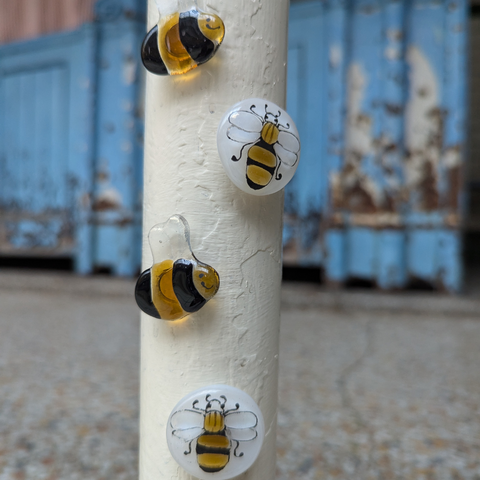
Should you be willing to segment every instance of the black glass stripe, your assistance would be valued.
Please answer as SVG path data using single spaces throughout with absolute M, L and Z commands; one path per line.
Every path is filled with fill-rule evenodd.
M 190 260 L 180 259 L 174 263 L 172 276 L 173 290 L 183 310 L 189 313 L 195 312 L 205 305 L 206 301 L 197 290 L 193 282 L 193 264 Z
M 142 44 L 141 51 L 141 55 L 142 61 L 146 69 L 153 74 L 162 75 L 168 75 L 169 73 L 161 57 L 158 47 L 158 26 L 155 26 L 146 36 Z
M 198 22 L 198 11 L 194 9 L 180 14 L 179 22 L 180 40 L 192 59 L 200 65 L 206 62 L 213 57 L 216 49 L 215 44 L 209 39 L 204 36 L 199 27 Z

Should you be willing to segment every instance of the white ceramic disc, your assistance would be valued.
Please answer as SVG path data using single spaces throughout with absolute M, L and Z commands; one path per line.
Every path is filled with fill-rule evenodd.
M 300 143 L 298 131 L 291 117 L 282 109 L 272 102 L 257 98 L 252 98 L 238 103 L 229 109 L 225 114 L 220 123 L 217 134 L 217 145 L 220 158 L 227 174 L 234 184 L 245 192 L 254 195 L 266 195 L 274 193 L 285 187 L 293 176 L 298 166 L 300 155 Z
M 246 393 L 236 388 L 225 385 L 214 385 L 196 390 L 183 398 L 174 408 L 167 422 L 167 441 L 170 452 L 179 465 L 190 474 L 202 480 L 225 480 L 233 478 L 244 472 L 255 462 L 263 443 L 265 432 L 263 416 L 255 401 Z

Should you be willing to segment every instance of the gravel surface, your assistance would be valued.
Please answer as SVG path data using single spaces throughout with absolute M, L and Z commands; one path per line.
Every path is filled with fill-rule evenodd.
M 91 480 L 109 479 L 124 480 L 137 478 L 139 336 L 138 313 L 131 299 L 124 298 L 62 294 L 58 295 L 54 291 L 37 293 L 2 290 L 0 294 L 0 480 Z
M 280 401 L 278 443 L 278 480 L 294 479 L 431 480 L 480 480 L 480 318 L 454 318 L 443 316 L 417 316 L 398 313 L 378 313 L 287 310 L 283 311 L 280 366 Z
M 344 296 L 332 302 L 331 296 L 308 287 L 284 286 L 280 365 L 280 395 L 277 479 L 434 480 L 480 480 L 480 311 L 460 301 L 454 308 L 420 310 L 421 296 L 416 307 L 410 308 L 408 297 L 389 308 L 388 296 Z M 137 479 L 139 338 L 138 311 L 130 294 L 133 282 L 116 280 L 103 287 L 104 279 L 80 279 L 67 275 L 0 275 L 0 480 L 133 480 Z M 384 308 L 368 309 L 369 298 L 377 299 Z

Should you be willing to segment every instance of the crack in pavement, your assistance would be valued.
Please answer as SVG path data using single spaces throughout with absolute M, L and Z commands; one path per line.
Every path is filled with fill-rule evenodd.
M 360 368 L 367 358 L 373 354 L 374 350 L 373 346 L 374 342 L 374 319 L 370 319 L 365 326 L 366 347 L 360 356 L 352 363 L 345 368 L 341 373 L 336 383 L 342 400 L 342 407 L 350 411 L 359 427 L 367 431 L 370 444 L 367 461 L 365 467 L 361 473 L 366 474 L 373 462 L 373 454 L 375 450 L 374 436 L 373 431 L 359 410 L 354 405 L 353 400 L 348 391 L 348 383 L 354 372 Z M 355 480 L 359 480 L 358 473 L 354 472 L 354 477 L 349 477 Z M 355 463 L 361 465 L 360 459 L 357 458 Z

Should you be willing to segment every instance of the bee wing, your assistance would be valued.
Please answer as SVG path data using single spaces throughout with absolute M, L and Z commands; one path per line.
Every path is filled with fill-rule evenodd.
M 232 141 L 244 144 L 248 144 L 256 142 L 260 137 L 260 132 L 249 132 L 239 128 L 231 124 L 227 131 L 227 137 Z
M 296 154 L 300 151 L 300 142 L 297 136 L 296 137 L 293 133 L 282 130 L 279 133 L 277 143 L 278 144 L 283 147 L 283 149 L 289 152 Z
M 175 436 L 185 441 L 186 442 L 190 441 L 200 436 L 203 432 L 203 428 L 201 427 L 192 427 L 186 429 L 180 430 L 182 429 L 173 430 L 172 433 Z
M 256 438 L 258 434 L 256 430 L 254 428 L 236 429 L 230 429 L 227 427 L 229 438 L 233 441 L 243 442 L 244 441 L 250 441 Z
M 298 160 L 298 153 L 299 149 L 295 152 L 289 150 L 285 148 L 278 142 L 273 147 L 277 156 L 280 160 L 280 161 L 288 166 L 293 167 Z
M 249 111 L 240 110 L 232 113 L 229 117 L 229 123 L 234 126 L 246 132 L 256 133 L 260 133 L 263 127 L 263 123 L 260 117 Z
M 173 414 L 170 420 L 170 426 L 172 430 L 172 434 L 187 441 L 191 440 L 201 434 L 203 430 L 203 412 L 188 409 L 184 410 L 179 410 Z
M 225 424 L 227 428 L 235 430 L 246 429 L 251 429 L 255 428 L 258 424 L 258 418 L 253 412 L 249 411 L 236 411 L 228 413 L 225 418 Z

